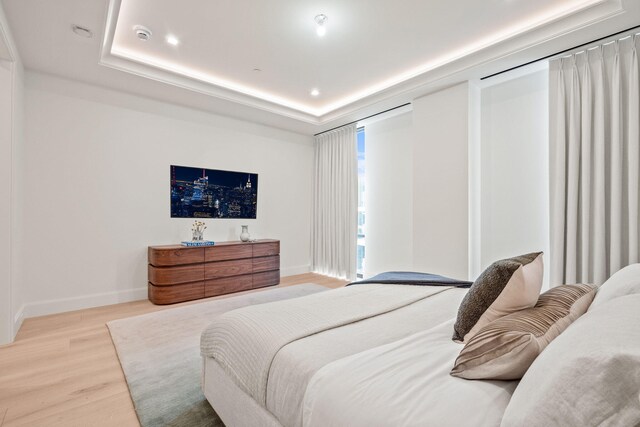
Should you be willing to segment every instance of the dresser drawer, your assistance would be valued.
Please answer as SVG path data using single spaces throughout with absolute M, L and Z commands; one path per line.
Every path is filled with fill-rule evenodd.
M 148 250 L 148 254 L 149 264 L 157 267 L 162 266 L 169 266 L 200 263 L 204 262 L 205 248 L 183 248 L 179 247 L 175 248 L 156 248 L 150 247 Z
M 279 284 L 280 280 L 280 270 L 272 271 L 253 274 L 253 283 L 252 288 L 258 288 L 262 287 L 275 285 Z
M 204 264 L 195 264 L 193 265 L 189 265 L 169 267 L 157 267 L 150 265 L 148 267 L 148 274 L 149 282 L 157 286 L 170 285 L 200 281 L 204 280 Z
M 195 283 L 191 283 L 168 286 L 156 286 L 150 283 L 148 287 L 148 297 L 151 302 L 155 304 L 169 304 L 203 298 L 205 285 L 204 282 L 197 282 Z
M 242 259 L 240 260 L 223 261 L 206 263 L 205 266 L 205 279 L 211 279 L 248 274 L 252 273 L 252 259 Z
M 252 258 L 252 245 L 247 243 L 248 244 L 238 244 L 214 246 L 205 248 L 205 262 L 229 260 L 248 258 Z
M 280 246 L 279 242 L 267 242 L 263 243 L 253 243 L 253 257 L 259 257 L 277 255 L 280 253 Z
M 252 258 L 253 270 L 254 273 L 259 272 L 278 270 L 280 267 L 280 259 L 279 255 L 275 255 L 277 256 L 272 256 L 256 258 Z
M 253 283 L 252 275 L 244 275 L 240 276 L 230 277 L 225 278 L 206 280 L 205 285 L 205 297 L 209 297 L 252 289 Z

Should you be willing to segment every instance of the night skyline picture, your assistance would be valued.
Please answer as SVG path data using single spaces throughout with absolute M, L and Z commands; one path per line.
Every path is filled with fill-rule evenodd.
M 255 219 L 257 214 L 258 175 L 252 173 L 206 169 L 171 165 L 170 169 L 171 195 L 171 218 L 218 218 Z

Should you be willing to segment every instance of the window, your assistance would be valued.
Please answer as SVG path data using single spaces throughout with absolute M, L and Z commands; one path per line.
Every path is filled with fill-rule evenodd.
M 358 214 L 357 249 L 357 277 L 362 279 L 364 275 L 365 253 L 365 180 L 365 134 L 364 127 L 357 128 L 357 143 L 358 165 Z

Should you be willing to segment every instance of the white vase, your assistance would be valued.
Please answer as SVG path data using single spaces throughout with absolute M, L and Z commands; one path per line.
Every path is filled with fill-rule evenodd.
M 248 231 L 248 225 L 242 225 L 242 230 L 240 236 L 241 241 L 246 242 L 248 242 L 250 239 L 250 235 Z

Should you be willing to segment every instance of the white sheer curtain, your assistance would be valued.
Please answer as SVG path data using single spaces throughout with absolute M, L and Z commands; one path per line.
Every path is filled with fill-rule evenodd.
M 551 282 L 553 286 L 563 283 L 602 283 L 612 274 L 627 264 L 639 262 L 639 224 L 640 98 L 638 66 L 638 35 L 567 57 L 550 61 L 550 92 L 551 244 Z
M 317 136 L 315 143 L 314 185 L 312 215 L 312 270 L 322 274 L 353 280 L 356 276 L 357 224 L 357 146 L 356 125 L 354 124 Z

